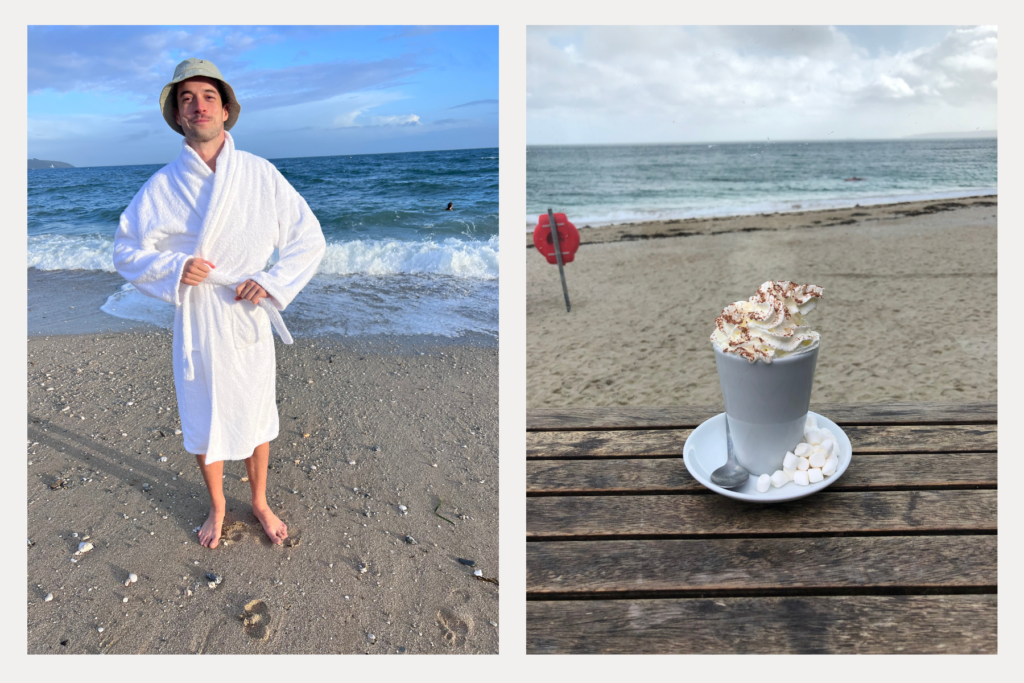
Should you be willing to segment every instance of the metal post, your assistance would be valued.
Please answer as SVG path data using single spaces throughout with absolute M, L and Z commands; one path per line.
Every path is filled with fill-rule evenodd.
M 561 280 L 562 287 L 567 309 L 567 312 L 571 312 L 571 308 L 564 271 L 561 248 L 559 243 L 557 226 L 553 212 L 550 207 L 548 210 L 549 223 Z

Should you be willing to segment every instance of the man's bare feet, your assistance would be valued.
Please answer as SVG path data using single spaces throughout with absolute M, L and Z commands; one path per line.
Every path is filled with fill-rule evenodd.
M 223 508 L 217 508 L 211 507 L 208 517 L 198 532 L 200 544 L 211 549 L 216 548 L 219 543 L 225 512 Z
M 287 528 L 284 522 L 278 518 L 268 506 L 259 507 L 253 506 L 253 512 L 262 525 L 266 534 L 272 543 L 280 545 L 287 537 Z

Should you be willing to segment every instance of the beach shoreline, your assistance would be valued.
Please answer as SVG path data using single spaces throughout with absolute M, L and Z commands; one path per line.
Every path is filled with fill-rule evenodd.
M 825 287 L 824 302 L 808 322 L 822 337 L 812 402 L 996 401 L 997 195 L 949 201 L 925 201 L 815 211 L 639 223 L 581 229 L 581 248 L 565 270 L 573 312 L 566 314 L 557 268 L 533 252 L 532 234 L 527 233 L 527 403 L 529 408 L 680 405 L 721 405 L 721 394 L 709 339 L 716 318 L 727 304 L 750 297 L 765 279 L 786 279 Z M 957 320 L 956 334 L 939 320 Z
M 170 328 L 147 322 L 114 316 L 100 309 L 113 293 L 126 283 L 119 274 L 92 270 L 42 271 L 28 267 L 28 337 L 129 332 L 170 332 Z M 423 334 L 362 334 L 349 336 L 333 332 L 309 334 L 306 330 L 309 326 L 308 321 L 294 319 L 290 308 L 284 315 L 289 331 L 297 338 L 318 338 L 329 339 L 351 350 L 393 351 L 398 353 L 417 351 L 422 348 L 457 347 L 498 348 L 498 336 L 479 332 L 466 331 L 454 336 Z
M 952 199 L 924 200 L 876 204 L 860 204 L 850 207 L 702 217 L 577 226 L 581 237 L 581 245 L 628 241 L 720 234 L 735 232 L 752 232 L 818 228 L 874 222 L 888 218 L 911 217 L 964 207 L 955 204 L 978 204 L 982 206 L 997 206 L 999 196 L 985 194 Z M 533 231 L 531 227 L 526 234 L 526 247 L 533 249 Z M 866 211 L 875 213 L 867 217 L 860 216 Z M 927 209 L 936 206 L 944 206 L 947 208 Z
M 243 463 L 225 465 L 225 490 L 229 509 L 221 546 L 211 551 L 198 545 L 195 529 L 205 517 L 209 501 L 194 456 L 184 452 L 171 371 L 171 333 L 153 327 L 125 332 L 33 336 L 28 339 L 28 652 L 35 653 L 496 653 L 498 649 L 498 586 L 472 575 L 498 580 L 498 350 L 486 339 L 459 344 L 425 339 L 349 340 L 325 336 L 300 338 L 288 347 L 275 338 L 280 435 L 272 443 L 267 498 L 290 529 L 285 547 L 271 546 L 251 512 Z M 246 606 L 255 600 L 269 635 L 242 622 Z M 94 548 L 81 556 L 73 554 L 87 535 Z M 207 572 L 223 577 L 216 589 L 207 587 Z M 475 560 L 473 568 L 457 562 L 459 558 Z M 124 585 L 131 572 L 139 581 Z
M 735 218 L 741 217 L 815 213 L 870 207 L 877 208 L 910 204 L 932 204 L 938 202 L 997 198 L 997 189 L 978 188 L 973 190 L 964 190 L 940 191 L 932 193 L 917 193 L 909 195 L 864 197 L 847 199 L 837 198 L 830 200 L 805 200 L 801 202 L 774 202 L 775 206 L 789 203 L 788 207 L 771 210 L 756 210 L 738 211 L 726 209 L 705 211 L 697 215 L 680 215 L 646 219 L 599 220 L 577 219 L 579 229 L 603 228 L 626 225 L 636 225 L 650 223 L 666 223 L 673 224 L 682 221 L 696 221 Z M 530 216 L 526 223 L 527 232 L 532 232 L 536 220 Z

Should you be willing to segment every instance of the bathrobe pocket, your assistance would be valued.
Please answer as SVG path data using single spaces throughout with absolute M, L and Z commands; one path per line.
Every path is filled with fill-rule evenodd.
M 245 301 L 235 302 L 232 307 L 234 311 L 233 320 L 235 347 L 239 349 L 246 348 L 255 344 L 270 334 L 268 314 L 259 307 Z

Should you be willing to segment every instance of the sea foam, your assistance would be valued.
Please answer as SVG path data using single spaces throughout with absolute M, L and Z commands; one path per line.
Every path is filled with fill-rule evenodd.
M 27 260 L 27 267 L 45 271 L 60 270 L 100 270 L 110 272 L 115 271 L 112 259 L 113 238 L 102 236 L 81 236 L 48 234 L 28 237 Z
M 406 274 L 416 275 L 430 274 L 477 280 L 497 280 L 499 273 L 499 258 L 498 236 L 485 240 L 462 240 L 450 238 L 439 241 L 362 240 L 328 243 L 326 253 L 318 270 L 319 275 L 367 275 L 380 276 Z M 28 267 L 40 270 L 90 270 L 115 271 L 112 258 L 113 238 L 99 235 L 84 236 L 50 235 L 28 237 Z
M 497 235 L 485 241 L 446 239 L 440 242 L 430 241 L 409 241 L 387 240 L 383 241 L 359 240 L 328 244 L 326 253 L 318 270 L 318 274 L 350 275 L 355 274 L 378 275 L 413 274 L 433 274 L 472 279 L 497 279 L 499 274 L 498 256 L 499 252 Z

